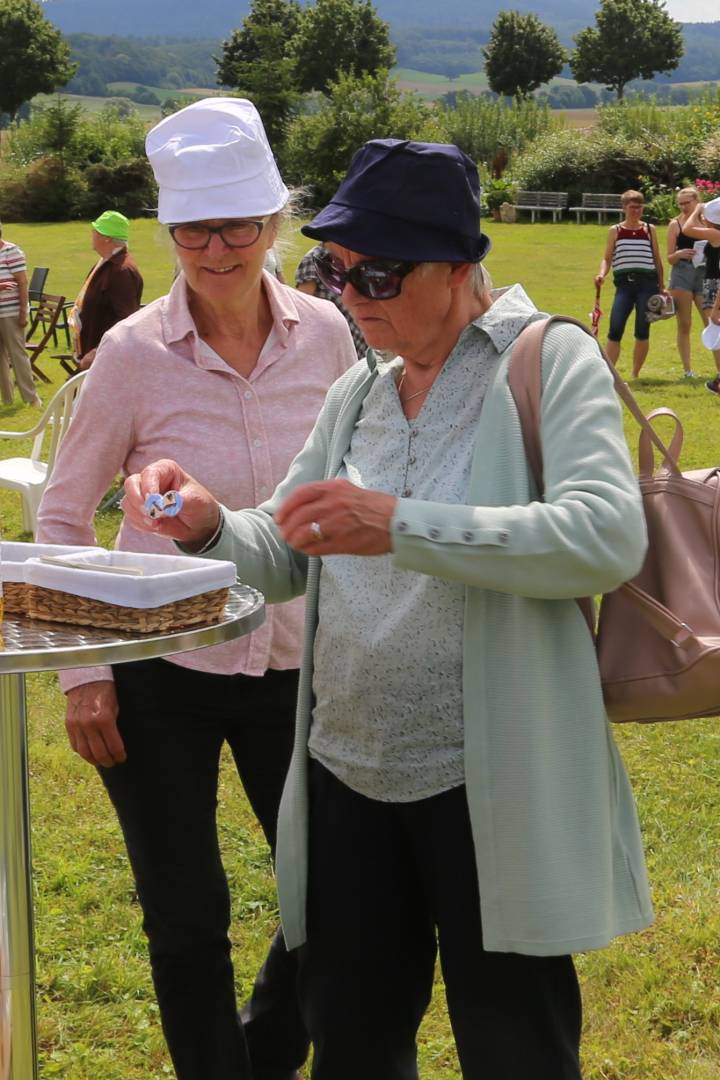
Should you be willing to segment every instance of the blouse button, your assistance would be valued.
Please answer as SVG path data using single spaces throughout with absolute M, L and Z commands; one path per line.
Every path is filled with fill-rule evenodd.
M 403 499 L 404 498 L 408 498 L 412 496 L 412 489 L 408 488 L 405 488 L 402 494 Z
M 409 465 L 413 465 L 415 464 L 417 459 L 414 455 L 411 455 L 408 460 Z

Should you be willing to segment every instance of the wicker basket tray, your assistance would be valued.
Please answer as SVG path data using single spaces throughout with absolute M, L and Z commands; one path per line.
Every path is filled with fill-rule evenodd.
M 70 624 L 85 625 L 122 631 L 143 632 L 167 632 L 198 624 L 206 625 L 219 621 L 223 614 L 229 591 L 225 588 L 197 595 L 152 608 L 126 607 L 34 585 L 26 586 L 29 591 L 28 612 L 31 618 Z
M 9 581 L 3 581 L 3 592 L 4 610 L 7 614 L 22 615 L 29 615 L 29 604 L 30 586 L 23 582 Z
M 96 549 L 72 555 L 62 555 L 27 560 L 24 579 L 30 587 L 27 602 L 28 615 L 34 619 L 138 633 L 158 633 L 217 622 L 222 617 L 230 586 L 237 579 L 233 563 L 189 556 Z
M 19 615 L 29 615 L 30 586 L 26 583 L 25 578 L 28 560 L 49 554 L 72 554 L 99 549 L 76 545 L 55 545 L 5 541 L 0 543 L 0 556 L 1 560 L 0 573 L 3 587 L 4 609 L 8 614 Z

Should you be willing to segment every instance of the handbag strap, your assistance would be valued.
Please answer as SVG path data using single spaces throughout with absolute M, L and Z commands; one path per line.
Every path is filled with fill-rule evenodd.
M 540 416 L 542 389 L 542 346 L 547 329 L 554 324 L 568 324 L 577 326 L 593 340 L 612 375 L 616 392 L 638 423 L 646 437 L 657 449 L 667 470 L 679 476 L 680 470 L 677 457 L 673 452 L 673 446 L 667 447 L 644 414 L 630 390 L 588 327 L 578 320 L 567 316 L 552 316 L 535 320 L 526 326 L 516 338 L 509 361 L 507 379 L 519 416 L 526 455 L 539 492 L 544 492 L 542 451 L 540 439 Z
M 640 408 L 631 392 L 591 332 L 583 323 L 570 317 L 553 316 L 535 320 L 523 329 L 515 341 L 508 365 L 508 385 L 518 411 L 526 457 L 539 494 L 544 497 L 544 483 L 542 449 L 540 437 L 540 415 L 542 391 L 542 346 L 547 328 L 554 323 L 576 325 L 594 340 L 612 375 L 616 391 L 641 426 L 641 443 L 647 447 L 645 454 L 652 456 L 648 441 L 658 448 L 669 471 L 681 475 L 677 460 L 682 444 L 682 428 L 678 419 L 670 450 L 666 447 Z M 629 582 L 620 587 L 627 599 L 633 602 L 664 638 L 678 645 L 692 635 L 692 631 L 666 608 L 641 589 Z M 593 598 L 577 598 L 577 602 L 593 636 L 596 629 Z M 670 410 L 658 410 L 650 416 L 671 414 Z
M 684 431 L 680 419 L 672 409 L 665 407 L 660 407 L 647 414 L 647 421 L 652 425 L 655 418 L 659 416 L 666 416 L 672 418 L 675 423 L 669 450 L 672 460 L 679 463 L 683 443 Z M 654 474 L 655 465 L 653 448 L 644 428 L 640 433 L 638 454 L 639 470 L 640 479 L 650 479 Z
M 627 582 L 620 587 L 626 599 L 631 601 L 641 611 L 645 618 L 660 635 L 676 647 L 685 647 L 690 640 L 696 641 L 695 633 L 690 626 L 678 618 L 666 607 L 646 592 L 631 582 Z

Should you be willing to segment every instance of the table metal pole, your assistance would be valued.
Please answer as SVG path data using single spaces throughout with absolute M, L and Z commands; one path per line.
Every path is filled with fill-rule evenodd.
M 0 1080 L 38 1080 L 35 1020 L 35 982 L 29 801 L 25 687 L 24 674 L 1 674 L 0 679 Z
M 38 1080 L 29 799 L 25 690 L 24 673 L 126 662 L 173 655 L 229 641 L 261 626 L 264 620 L 264 597 L 254 589 L 239 583 L 231 588 L 224 614 L 217 622 L 173 631 L 136 635 L 132 633 L 40 622 L 5 612 L 0 635 L 0 1080 Z

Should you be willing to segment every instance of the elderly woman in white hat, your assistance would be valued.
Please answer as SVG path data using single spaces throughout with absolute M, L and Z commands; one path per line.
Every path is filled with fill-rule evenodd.
M 255 107 L 246 100 L 215 98 L 196 103 L 159 123 L 147 136 L 147 152 L 159 183 L 159 220 L 169 226 L 181 272 L 169 293 L 105 334 L 39 513 L 40 537 L 45 542 L 94 543 L 93 511 L 117 472 L 133 473 L 159 457 L 177 457 L 227 505 L 240 508 L 266 500 L 310 432 L 328 386 L 357 359 L 346 323 L 334 307 L 282 285 L 262 268 L 288 197 Z M 241 1022 L 237 1014 L 229 940 L 230 896 L 219 853 L 215 817 L 220 751 L 227 741 L 248 797 L 273 850 L 280 795 L 292 747 L 303 612 L 302 599 L 270 610 L 264 627 L 238 641 L 176 658 L 65 673 L 67 728 L 73 749 L 98 768 L 122 825 L 142 907 L 163 1026 L 178 1080 L 293 1080 L 306 1055 L 307 1041 L 296 1003 L 294 961 L 277 938 Z M 125 521 L 116 544 L 125 550 L 170 552 L 172 542 L 140 531 Z
M 706 241 L 705 254 L 705 272 L 702 302 L 703 309 L 709 313 L 709 322 L 702 336 L 703 343 L 713 351 L 717 374 L 705 383 L 707 390 L 720 396 L 720 197 L 705 203 L 698 203 L 684 227 L 684 232 L 692 238 Z

